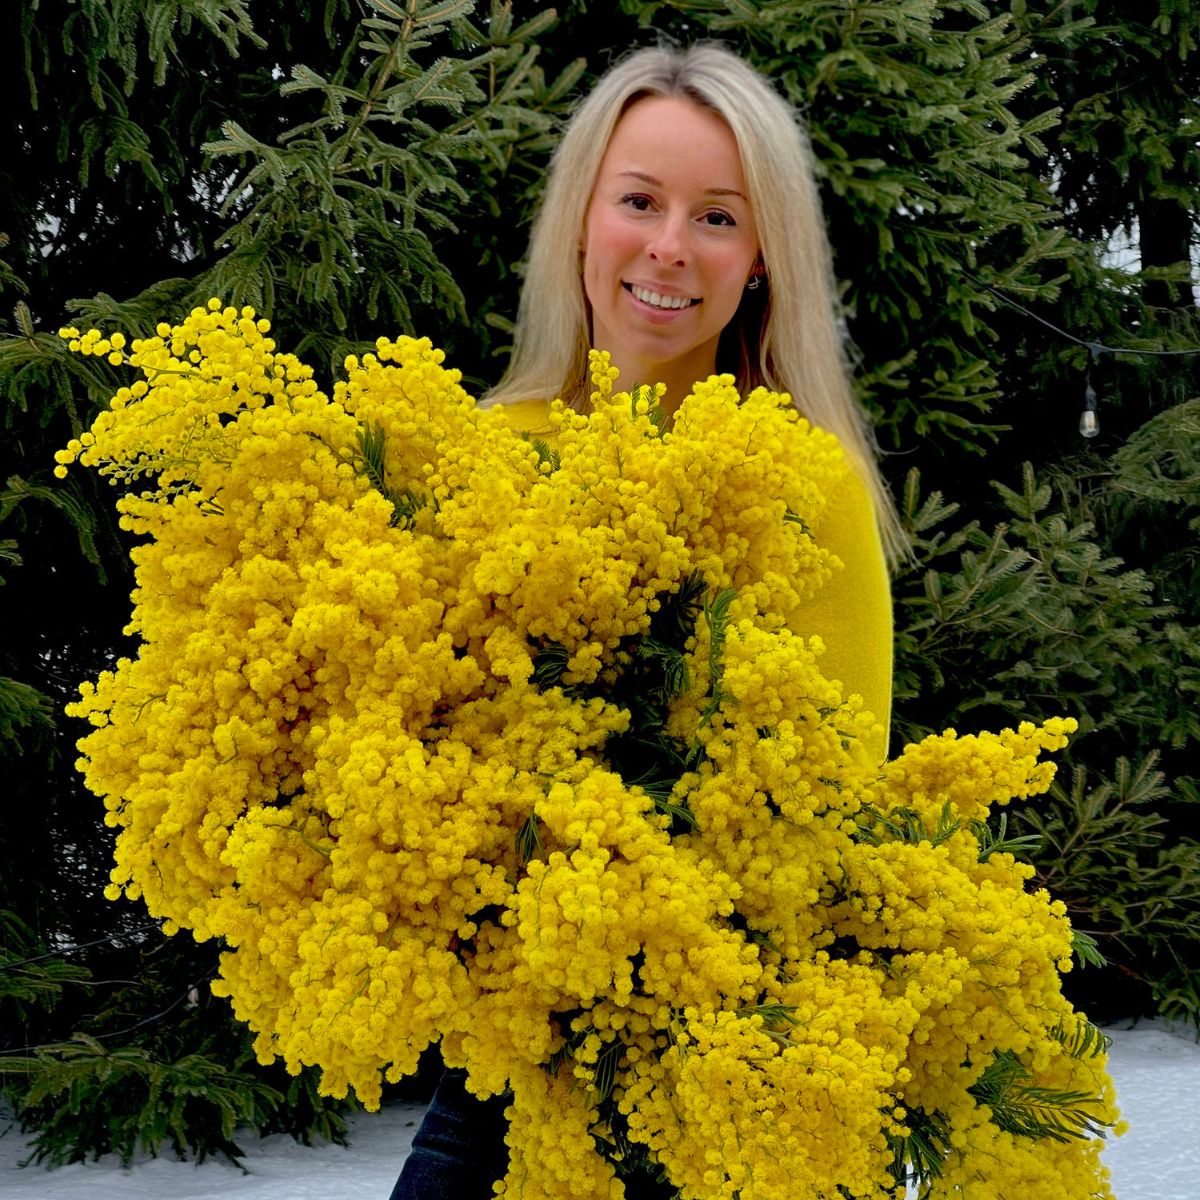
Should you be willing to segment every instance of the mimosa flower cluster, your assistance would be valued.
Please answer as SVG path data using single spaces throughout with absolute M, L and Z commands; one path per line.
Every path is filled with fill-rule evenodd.
M 900 1197 L 914 1172 L 932 1197 L 1108 1197 L 1097 1134 L 1117 1120 L 1102 1055 L 1060 992 L 1073 941 L 1063 906 L 1030 886 L 1031 870 L 994 843 L 985 823 L 993 806 L 1044 792 L 1072 721 L 921 742 L 880 768 L 860 747 L 876 720 L 820 671 L 821 644 L 803 629 L 803 605 L 842 565 L 813 538 L 826 497 L 850 469 L 836 439 L 801 420 L 789 399 L 760 389 L 742 398 L 727 375 L 698 384 L 665 431 L 652 392 L 614 393 L 615 371 L 596 354 L 591 414 L 552 407 L 553 434 L 540 443 L 511 428 L 504 409 L 480 410 L 427 340 L 381 340 L 325 395 L 307 365 L 277 350 L 264 320 L 215 302 L 145 340 L 64 329 L 73 349 L 134 367 L 139 375 L 58 458 L 61 472 L 75 459 L 122 485 L 121 524 L 139 537 L 131 624 L 140 651 L 84 686 L 70 712 L 91 722 L 79 765 L 119 831 L 109 896 L 140 897 L 165 926 L 225 945 L 217 990 L 253 1030 L 260 1059 L 319 1065 L 327 1093 L 354 1090 L 369 1108 L 435 1041 L 480 1096 L 508 1094 L 510 1168 L 498 1191 L 513 1198 L 622 1197 L 631 1174 L 657 1174 L 687 1200 Z

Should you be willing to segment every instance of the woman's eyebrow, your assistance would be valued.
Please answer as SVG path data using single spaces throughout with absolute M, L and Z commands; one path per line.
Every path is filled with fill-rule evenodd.
M 634 170 L 628 170 L 618 173 L 618 177 L 631 177 L 655 187 L 663 187 L 661 180 L 649 174 Z M 704 188 L 705 195 L 724 196 L 736 196 L 748 202 L 748 198 L 740 191 L 730 188 L 714 188 Z

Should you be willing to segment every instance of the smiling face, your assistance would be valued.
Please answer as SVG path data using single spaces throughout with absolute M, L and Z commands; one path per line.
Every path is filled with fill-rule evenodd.
M 758 260 L 758 241 L 736 139 L 724 119 L 686 98 L 647 97 L 634 103 L 619 120 L 598 171 L 585 220 L 583 282 L 591 313 L 591 342 L 596 348 L 610 351 L 624 387 L 659 381 L 668 385 L 668 411 L 673 411 L 694 382 L 715 372 L 718 339 L 736 311 Z

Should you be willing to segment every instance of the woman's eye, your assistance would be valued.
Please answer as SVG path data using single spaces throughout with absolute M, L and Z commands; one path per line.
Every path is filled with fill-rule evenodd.
M 736 223 L 730 214 L 720 210 L 714 210 L 704 214 L 703 220 L 710 225 L 729 226 L 734 226 Z
M 622 199 L 622 203 L 640 212 L 649 210 L 651 202 L 650 198 L 643 194 L 627 194 Z

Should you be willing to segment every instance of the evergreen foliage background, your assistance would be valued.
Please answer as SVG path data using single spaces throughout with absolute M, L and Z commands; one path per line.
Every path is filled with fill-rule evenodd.
M 659 39 L 721 38 L 769 73 L 810 122 L 860 384 L 915 551 L 897 577 L 897 741 L 952 725 L 963 731 L 1067 712 L 1083 722 L 1050 801 L 1008 813 L 1008 827 L 1088 937 L 1104 957 L 1068 977 L 1073 997 L 1095 1019 L 1158 1010 L 1200 1023 L 1200 844 L 1189 834 L 1197 816 L 1200 566 L 1200 357 L 1111 353 L 1200 347 L 1193 273 L 1200 164 L 1200 12 L 1187 0 L 1152 0 L 1133 14 L 1113 0 L 878 0 L 630 0 L 543 5 L 489 0 L 28 0 L 0 14 L 3 153 L 0 163 L 0 762 L 7 800 L 0 810 L 0 1080 L 49 1160 L 142 1148 L 236 1155 L 234 1125 L 339 1137 L 341 1106 L 317 1097 L 311 1075 L 295 1080 L 254 1063 L 243 1032 L 207 993 L 216 951 L 161 935 L 133 905 L 103 903 L 110 837 L 73 771 L 75 729 L 59 714 L 76 685 L 122 652 L 130 579 L 125 541 L 93 476 L 52 479 L 52 452 L 81 430 L 117 386 L 117 371 L 67 352 L 54 333 L 64 321 L 139 332 L 214 295 L 270 314 L 279 338 L 333 377 L 344 354 L 397 331 L 431 335 L 477 390 L 498 377 L 511 329 L 529 224 L 559 123 L 574 96 L 623 49 Z M 1100 398 L 1100 437 L 1077 435 L 1086 372 Z M 1112 246 L 1126 244 L 1141 266 L 1116 265 Z

